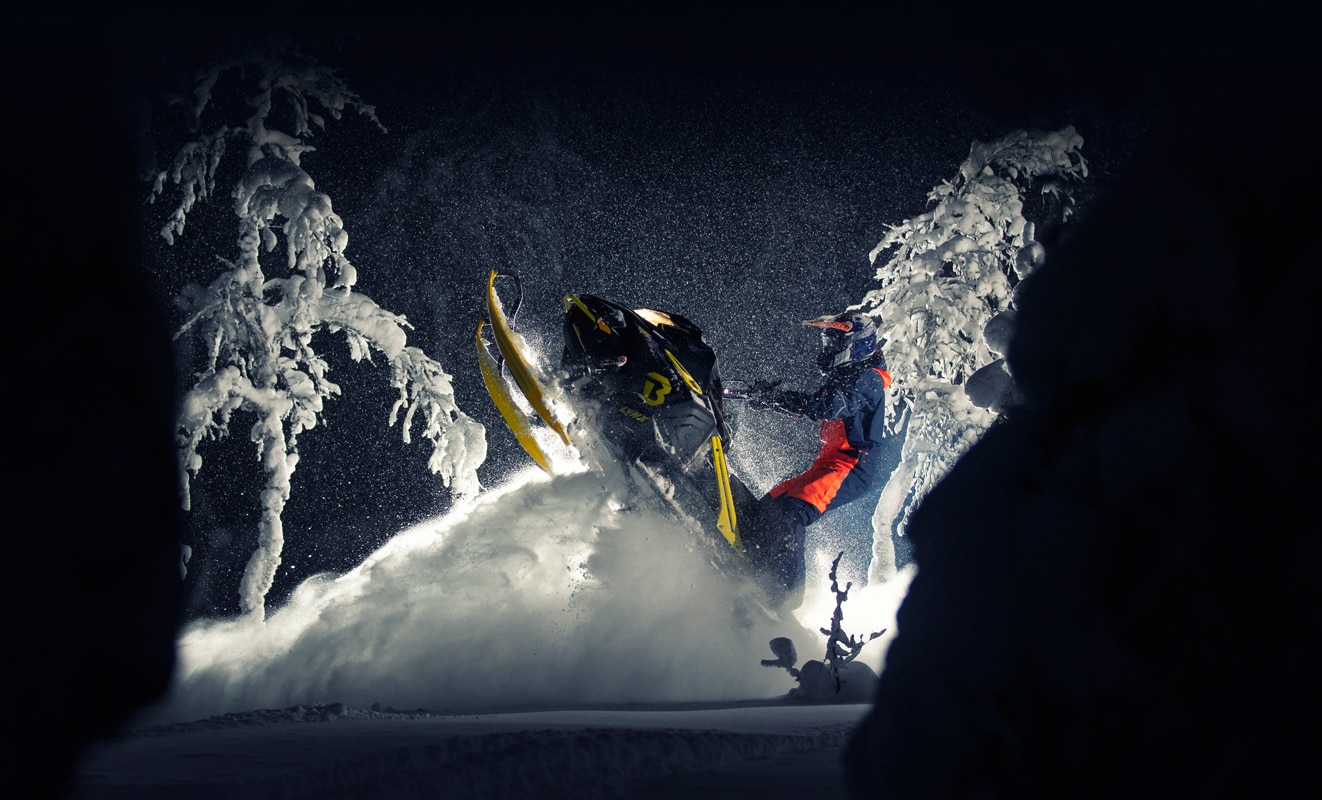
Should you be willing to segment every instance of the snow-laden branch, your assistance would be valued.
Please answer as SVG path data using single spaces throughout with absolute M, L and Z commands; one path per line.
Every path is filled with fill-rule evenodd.
M 975 142 L 955 177 L 934 187 L 928 197 L 929 211 L 894 225 L 870 253 L 877 285 L 854 308 L 876 316 L 896 396 L 907 404 L 911 413 L 901 466 L 890 479 L 905 484 L 887 487 L 889 522 L 903 529 L 911 509 L 989 427 L 996 414 L 971 402 L 963 387 L 971 375 L 996 357 L 997 347 L 990 346 L 984 331 L 996 316 L 1013 309 L 1013 287 L 1044 259 L 1043 246 L 1034 239 L 1035 224 L 1024 216 L 1023 191 L 1037 190 L 1054 194 L 1063 218 L 1072 213 L 1072 183 L 1087 176 L 1087 165 L 1079 152 L 1084 140 L 1070 125 L 1056 132 L 1017 131 L 991 143 Z M 877 535 L 890 535 L 889 527 Z
M 182 405 L 179 426 L 184 505 L 189 506 L 189 480 L 202 468 L 201 442 L 228 434 L 236 412 L 256 418 L 249 432 L 268 482 L 263 490 L 259 542 L 242 578 L 241 605 L 245 613 L 264 615 L 264 599 L 274 580 L 283 544 L 281 517 L 298 460 L 297 437 L 321 423 L 327 399 L 341 392 L 313 344 L 316 333 L 342 334 L 355 361 L 381 354 L 400 397 L 387 416 L 390 426 L 401 420 L 403 441 L 410 442 L 412 425 L 420 414 L 423 433 L 434 449 L 428 465 L 459 498 L 480 491 L 476 470 L 486 456 L 485 430 L 456 406 L 450 374 L 418 348 L 407 345 L 406 318 L 384 310 L 364 294 L 353 291 L 359 274 L 346 255 L 348 237 L 342 221 L 301 163 L 302 155 L 315 151 L 304 139 L 347 109 L 358 110 L 378 124 L 374 109 L 361 101 L 331 69 L 314 63 L 292 63 L 270 54 L 237 59 L 202 71 L 196 79 L 191 111 L 198 130 L 219 82 L 253 80 L 244 99 L 251 114 L 242 126 L 222 125 L 182 146 L 169 167 L 151 180 L 151 202 L 176 185 L 180 198 L 160 233 L 172 245 L 198 202 L 214 197 L 220 167 L 232 142 L 246 146 L 246 161 L 231 193 L 238 231 L 236 259 L 219 259 L 223 271 L 207 286 L 189 285 L 180 300 L 188 315 L 178 334 L 191 334 L 205 345 L 205 355 Z M 281 99 L 290 113 L 288 131 L 273 126 L 272 110 Z
M 485 430 L 482 425 L 461 412 L 454 403 L 451 377 L 443 371 L 438 363 L 428 358 L 416 347 L 407 347 L 392 363 L 394 369 L 393 386 L 399 390 L 399 398 L 391 409 L 390 424 L 395 425 L 400 409 L 404 410 L 402 433 L 406 443 L 411 441 L 410 432 L 417 411 L 423 412 L 423 434 L 434 446 L 428 465 L 459 497 L 471 497 L 480 490 L 475 471 L 486 458 Z

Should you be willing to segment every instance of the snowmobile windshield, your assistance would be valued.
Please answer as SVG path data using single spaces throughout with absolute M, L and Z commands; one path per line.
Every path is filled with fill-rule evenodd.
M 565 313 L 563 321 L 565 347 L 562 363 L 572 374 L 584 370 L 593 374 L 608 373 L 617 371 L 639 357 L 645 347 L 645 341 L 639 330 L 637 317 L 630 311 L 609 301 L 590 295 L 566 295 L 565 300 Z

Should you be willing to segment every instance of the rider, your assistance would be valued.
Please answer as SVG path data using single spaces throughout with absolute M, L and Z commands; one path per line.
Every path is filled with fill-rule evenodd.
M 860 313 L 848 312 L 804 321 L 805 325 L 820 328 L 821 342 L 816 362 L 825 379 L 819 390 L 811 394 L 773 388 L 749 392 L 747 399 L 751 407 L 771 409 L 790 416 L 820 420 L 821 449 L 812 464 L 802 473 L 775 486 L 759 500 L 745 534 L 745 553 L 771 578 L 773 591 L 781 607 L 794 608 L 801 602 L 805 576 L 805 529 L 827 512 L 869 493 L 877 476 L 878 449 L 888 433 L 886 414 L 886 392 L 892 380 L 878 346 L 876 327 L 870 318 Z

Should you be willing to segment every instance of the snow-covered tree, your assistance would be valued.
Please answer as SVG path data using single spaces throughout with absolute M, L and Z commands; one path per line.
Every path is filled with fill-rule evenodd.
M 236 257 L 220 259 L 221 271 L 207 286 L 189 284 L 179 301 L 189 314 L 176 336 L 188 333 L 205 342 L 205 356 L 182 400 L 178 432 L 184 507 L 189 508 L 189 480 L 202 468 L 201 442 L 227 434 L 237 412 L 255 418 L 249 432 L 266 475 L 258 544 L 242 576 L 240 604 L 244 613 L 264 617 L 265 597 L 274 580 L 283 545 L 281 513 L 290 495 L 290 479 L 298 462 L 298 437 L 321 422 L 327 400 L 342 390 L 328 378 L 328 364 L 313 346 L 316 333 L 343 334 L 353 360 L 383 356 L 399 396 L 387 417 L 391 427 L 400 420 L 404 442 L 409 442 L 416 415 L 422 414 L 423 434 L 434 447 L 428 466 L 460 498 L 480 491 L 476 470 L 486 457 L 485 428 L 456 407 L 451 378 L 439 363 L 406 342 L 407 319 L 387 311 L 354 288 L 358 273 L 346 254 L 348 239 L 342 221 L 301 164 L 302 157 L 315 149 L 306 140 L 347 109 L 366 115 L 384 132 L 373 107 L 363 102 L 332 69 L 299 55 L 277 51 L 247 54 L 209 67 L 197 75 L 189 111 L 197 136 L 180 149 L 168 168 L 153 175 L 149 200 L 158 201 L 173 185 L 180 200 L 159 233 L 174 245 L 195 205 L 216 195 L 219 169 L 231 145 L 243 148 L 244 167 L 231 193 L 238 232 Z M 237 82 L 252 113 L 241 126 L 218 125 L 208 130 L 203 123 L 218 83 Z M 287 131 L 272 127 L 275 108 L 288 115 Z
M 1080 152 L 1084 140 L 1070 125 L 1056 132 L 1017 131 L 990 143 L 975 142 L 954 180 L 943 181 L 928 194 L 930 210 L 894 226 L 869 254 L 878 284 L 854 307 L 877 317 L 896 398 L 911 415 L 900 464 L 885 487 L 874 516 L 875 542 L 889 543 L 892 529 L 904 530 L 910 512 L 965 451 L 979 439 L 996 417 L 995 410 L 975 405 L 964 388 L 978 368 L 992 364 L 1005 345 L 996 332 L 1014 311 L 1014 286 L 1045 259 L 1044 247 L 1035 237 L 1035 223 L 1024 216 L 1024 192 L 1035 190 L 1054 195 L 1053 212 L 1067 218 L 1073 209 L 1073 183 L 1087 176 L 1087 165 Z M 893 564 L 892 557 L 873 558 L 874 565 Z

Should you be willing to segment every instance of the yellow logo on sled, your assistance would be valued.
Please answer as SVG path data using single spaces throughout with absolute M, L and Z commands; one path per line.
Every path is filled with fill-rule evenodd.
M 640 422 L 646 422 L 651 418 L 646 415 L 628 406 L 623 406 L 619 408 L 620 413 L 633 419 Z
M 642 397 L 643 401 L 649 405 L 654 406 L 661 405 L 665 400 L 665 396 L 669 394 L 672 388 L 670 380 L 665 376 L 656 372 L 649 373 L 645 382 Z

